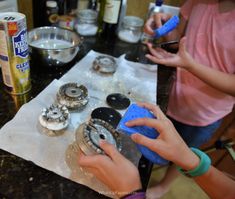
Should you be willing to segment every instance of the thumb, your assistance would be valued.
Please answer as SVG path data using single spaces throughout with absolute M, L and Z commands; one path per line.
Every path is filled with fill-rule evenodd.
M 152 151 L 156 151 L 157 146 L 158 144 L 158 140 L 149 138 L 140 134 L 136 133 L 137 134 L 132 134 L 131 137 L 132 140 L 136 143 L 144 146 L 152 150 Z
M 115 148 L 115 146 L 103 140 L 100 141 L 100 146 L 104 151 L 113 161 L 117 160 L 121 157 L 122 157 L 118 150 Z

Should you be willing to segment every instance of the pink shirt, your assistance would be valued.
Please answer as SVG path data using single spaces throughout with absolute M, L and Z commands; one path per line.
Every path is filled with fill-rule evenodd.
M 235 72 L 235 9 L 229 12 L 223 13 L 219 13 L 218 6 L 218 0 L 187 0 L 181 9 L 181 14 L 185 19 L 189 19 L 186 34 L 187 40 L 186 45 L 188 51 L 197 62 L 224 72 L 234 74 Z M 202 81 L 192 74 L 183 69 L 178 68 L 177 71 L 176 81 L 174 84 L 171 92 L 167 114 L 176 120 L 183 123 L 196 126 L 206 126 L 220 119 L 232 111 L 235 100 L 235 98 L 213 88 Z

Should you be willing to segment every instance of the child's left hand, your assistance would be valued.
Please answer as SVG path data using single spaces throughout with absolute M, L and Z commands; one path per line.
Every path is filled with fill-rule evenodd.
M 187 70 L 189 69 L 194 61 L 194 60 L 191 56 L 186 50 L 185 44 L 186 40 L 186 37 L 184 37 L 180 40 L 179 49 L 177 53 L 177 54 L 167 52 L 161 48 L 154 48 L 153 49 L 152 44 L 148 43 L 148 47 L 151 54 L 146 54 L 146 57 L 155 63 L 173 67 L 178 67 L 183 68 Z
M 85 155 L 81 152 L 78 157 L 78 161 L 79 165 L 89 172 L 94 174 L 98 179 L 111 189 L 111 191 L 119 197 L 130 193 L 141 188 L 142 187 L 138 170 L 132 162 L 127 159 L 121 154 L 117 150 L 114 146 L 106 142 L 100 142 L 100 146 L 104 151 L 106 155 Z

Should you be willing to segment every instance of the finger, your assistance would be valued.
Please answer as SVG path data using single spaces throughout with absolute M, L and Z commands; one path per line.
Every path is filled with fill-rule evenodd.
M 163 15 L 159 14 L 156 13 L 153 17 L 155 23 L 157 28 L 161 27 L 162 25 L 162 16 Z
M 156 50 L 154 51 L 157 51 L 157 53 L 161 53 L 164 57 L 172 57 L 173 54 L 168 52 L 162 48 L 158 47 L 154 49 Z
M 151 139 L 147 137 L 137 133 L 136 134 L 132 134 L 131 137 L 132 140 L 136 143 L 144 146 L 152 150 L 153 151 L 157 152 L 157 150 L 159 146 L 159 140 L 155 139 Z
M 164 58 L 169 58 L 174 56 L 174 54 L 168 52 L 162 48 L 159 47 L 153 48 L 153 45 L 151 43 L 147 43 L 148 48 L 151 54 L 155 56 L 157 58 L 162 58 L 166 59 Z
M 97 166 L 101 161 L 102 163 L 105 157 L 102 156 L 104 155 L 84 155 L 83 153 L 79 153 L 78 158 L 78 164 L 83 167 L 92 167 Z
M 148 43 L 147 42 L 147 46 L 151 54 L 157 58 L 162 58 L 160 59 L 164 58 L 164 52 L 160 50 L 162 49 L 159 48 L 155 48 L 155 50 L 152 46 L 152 44 Z
M 145 108 L 149 110 L 159 119 L 167 119 L 167 117 L 165 115 L 157 105 L 143 102 L 142 103 L 140 102 L 136 103 L 140 106 Z
M 167 14 L 163 14 L 162 19 L 164 22 L 168 21 L 172 16 L 173 15 Z M 162 14 L 162 13 L 161 12 L 161 14 Z
M 164 131 L 167 126 L 165 122 L 166 120 L 155 119 L 149 118 L 137 118 L 139 119 L 132 120 L 125 123 L 125 125 L 129 127 L 138 126 L 146 126 L 151 127 L 155 129 L 161 134 L 161 132 L 165 132 Z M 141 133 L 140 131 L 139 133 Z
M 157 64 L 166 65 L 166 63 L 167 63 L 165 59 L 161 58 L 158 58 L 149 54 L 146 54 L 145 57 L 153 62 Z
M 163 24 L 164 23 L 170 19 L 171 17 L 171 15 L 163 13 L 156 13 L 153 17 L 157 28 L 161 27 Z
M 100 146 L 109 157 L 114 161 L 119 161 L 122 156 L 115 147 L 115 146 L 103 140 L 100 141 Z
M 154 20 L 152 17 L 148 19 L 144 27 L 144 32 L 149 33 L 147 34 L 153 35 L 154 33 L 152 26 L 153 22 L 154 24 Z

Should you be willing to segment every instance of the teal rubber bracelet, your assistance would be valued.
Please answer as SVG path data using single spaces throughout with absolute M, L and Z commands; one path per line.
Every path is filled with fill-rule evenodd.
M 181 167 L 177 166 L 178 171 L 183 174 L 187 176 L 192 177 L 200 176 L 206 173 L 209 169 L 211 165 L 211 160 L 207 154 L 196 148 L 191 147 L 190 149 L 200 158 L 200 162 L 198 166 L 195 169 L 187 171 L 183 170 Z

